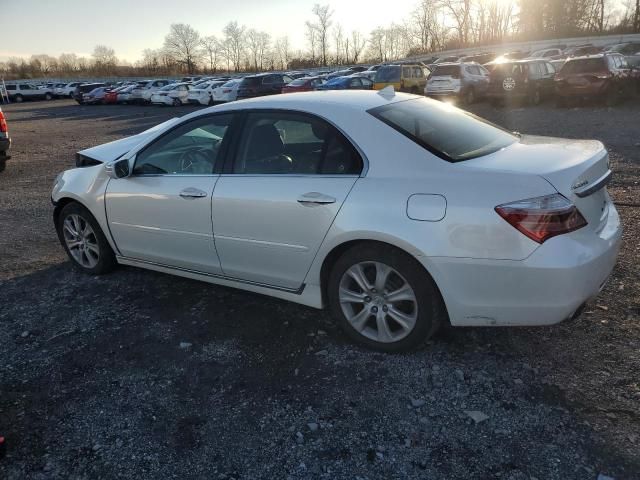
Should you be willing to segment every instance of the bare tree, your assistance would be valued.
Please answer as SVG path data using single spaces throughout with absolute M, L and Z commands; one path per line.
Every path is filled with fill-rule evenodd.
M 57 61 L 55 58 L 45 54 L 38 54 L 36 55 L 32 55 L 29 62 L 34 72 L 44 76 L 47 76 L 55 70 L 58 66 Z
M 78 70 L 78 59 L 76 54 L 72 53 L 62 53 L 58 58 L 58 68 L 59 72 L 68 75 L 72 74 Z
M 311 22 L 307 21 L 305 24 L 305 35 L 309 44 L 312 63 L 316 64 L 316 52 L 318 40 L 318 34 L 316 25 Z
M 104 45 L 97 45 L 94 49 L 92 55 L 94 62 L 95 71 L 100 74 L 110 74 L 114 71 L 117 61 L 114 50 L 111 48 Z
M 353 63 L 357 63 L 359 59 L 361 54 L 364 50 L 366 46 L 366 41 L 364 37 L 358 31 L 354 30 L 351 34 L 351 39 L 352 61 Z
M 341 53 L 343 45 L 343 30 L 341 24 L 336 24 L 333 31 L 333 35 L 335 44 L 335 64 L 338 65 L 341 63 Z M 345 63 L 349 61 L 347 60 Z
M 244 53 L 244 44 L 245 26 L 239 26 L 237 22 L 233 21 L 228 23 L 223 30 L 225 37 L 226 55 L 228 60 L 233 66 L 236 72 L 240 71 L 242 61 Z
M 246 34 L 247 43 L 252 63 L 253 61 L 253 67 L 255 71 L 259 71 L 263 69 L 263 65 L 270 42 L 270 36 L 265 32 L 260 32 L 253 29 L 249 29 Z
M 275 52 L 278 58 L 279 63 L 282 70 L 287 69 L 291 56 L 289 40 L 287 36 L 277 38 L 275 46 Z
M 317 19 L 317 23 L 315 24 L 321 57 L 322 65 L 327 66 L 327 54 L 329 47 L 328 39 L 329 29 L 332 23 L 331 18 L 333 14 L 329 5 L 322 6 L 318 4 L 315 4 L 312 10 Z
M 201 54 L 200 45 L 201 47 L 200 35 L 194 28 L 186 24 L 172 24 L 169 33 L 165 38 L 164 43 L 165 52 L 174 59 L 174 61 L 185 66 L 188 73 L 193 73 L 196 68 L 198 60 Z
M 215 73 L 217 69 L 218 61 L 221 52 L 220 43 L 214 35 L 212 35 L 202 38 L 201 43 L 202 48 L 208 60 L 210 73 Z

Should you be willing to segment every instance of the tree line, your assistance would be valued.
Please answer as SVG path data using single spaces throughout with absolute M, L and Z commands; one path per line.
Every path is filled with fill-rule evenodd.
M 235 21 L 228 22 L 219 35 L 203 35 L 188 24 L 172 24 L 162 46 L 144 50 L 141 58 L 133 64 L 118 59 L 115 50 L 105 45 L 97 45 L 89 58 L 66 52 L 57 57 L 43 54 L 32 55 L 29 59 L 13 58 L 0 63 L 0 75 L 7 79 L 26 78 L 101 76 L 146 76 L 230 72 L 255 72 L 269 70 L 299 69 L 324 66 L 382 62 L 456 48 L 489 45 L 505 41 L 526 41 L 588 35 L 634 33 L 640 32 L 640 0 L 579 0 L 420 0 L 402 22 L 379 27 L 366 34 L 356 30 L 347 31 L 335 19 L 335 12 L 327 5 L 315 4 L 305 25 L 305 44 L 294 49 L 287 35 L 274 38 L 266 32 L 244 26 Z

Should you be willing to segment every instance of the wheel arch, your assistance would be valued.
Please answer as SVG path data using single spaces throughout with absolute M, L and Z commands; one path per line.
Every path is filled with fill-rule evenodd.
M 426 274 L 432 279 L 441 301 L 445 312 L 446 321 L 449 322 L 449 317 L 447 305 L 436 277 L 424 264 L 424 262 L 420 261 L 416 252 L 411 252 L 412 249 L 384 240 L 363 237 L 361 238 L 350 239 L 336 245 L 324 256 L 319 274 L 320 288 L 322 299 L 322 304 L 327 306 L 327 290 L 330 273 L 333 266 L 336 262 L 345 252 L 354 247 L 359 245 L 370 244 L 378 245 L 395 249 L 403 253 L 413 259 Z

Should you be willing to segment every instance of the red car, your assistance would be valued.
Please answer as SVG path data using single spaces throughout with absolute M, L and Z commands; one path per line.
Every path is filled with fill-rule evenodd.
M 294 80 L 283 87 L 281 93 L 290 93 L 297 92 L 312 91 L 324 83 L 324 79 L 320 77 L 316 76 L 317 77 L 305 77 Z
M 117 88 L 111 90 L 106 92 L 103 101 L 104 104 L 117 104 L 117 99 L 119 91 L 120 91 L 127 87 L 129 85 L 125 86 L 124 86 Z

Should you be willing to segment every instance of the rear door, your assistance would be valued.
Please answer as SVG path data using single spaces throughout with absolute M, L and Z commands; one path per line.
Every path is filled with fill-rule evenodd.
M 333 127 L 321 119 L 311 115 L 283 110 L 265 110 L 246 112 L 242 131 L 234 151 L 232 164 L 227 165 L 216 185 L 213 197 L 213 225 L 215 242 L 225 276 L 293 290 L 300 288 L 307 272 L 330 226 L 362 170 L 364 162 L 351 144 Z

